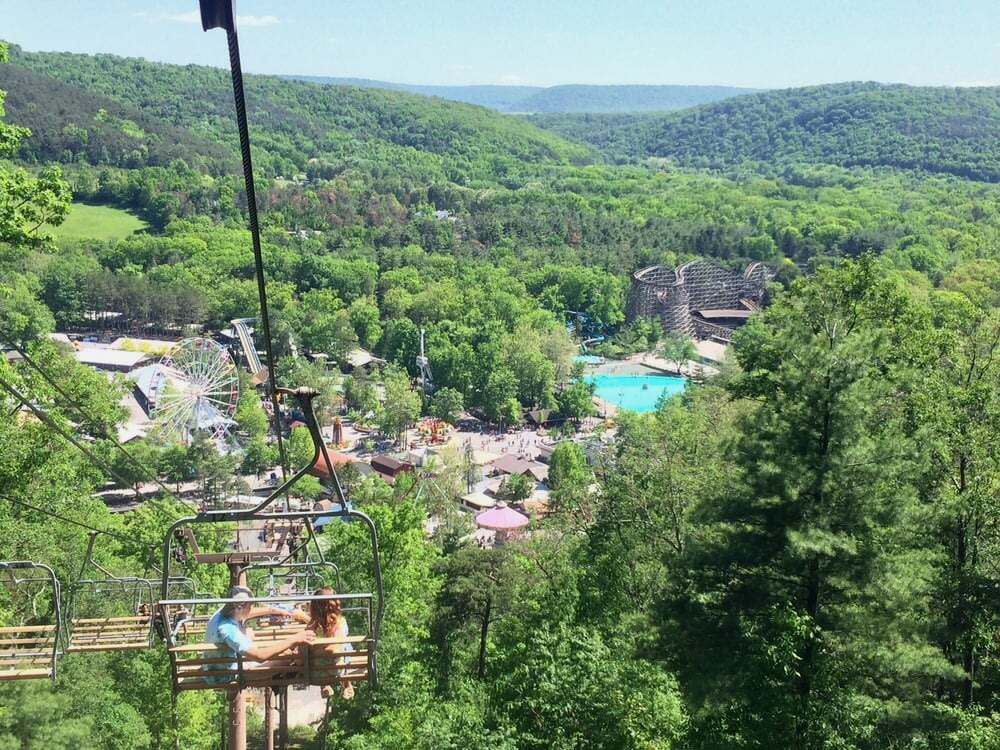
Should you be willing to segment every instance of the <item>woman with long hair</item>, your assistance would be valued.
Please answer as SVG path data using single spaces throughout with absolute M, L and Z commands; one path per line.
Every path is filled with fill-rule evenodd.
M 323 638 L 334 638 L 345 641 L 349 634 L 348 625 L 342 613 L 340 602 L 334 599 L 314 600 L 309 603 L 309 622 L 307 628 Z M 354 651 L 350 643 L 326 645 L 323 650 L 329 654 L 341 654 Z M 349 700 L 354 696 L 354 687 L 346 677 L 341 680 L 342 689 L 341 694 L 344 699 Z M 314 591 L 314 596 L 331 596 L 336 594 L 335 590 L 327 586 Z M 322 691 L 323 697 L 329 697 L 333 691 L 332 686 L 323 686 Z

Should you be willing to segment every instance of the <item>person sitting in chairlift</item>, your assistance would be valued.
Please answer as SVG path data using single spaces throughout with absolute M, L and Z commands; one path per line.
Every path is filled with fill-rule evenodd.
M 349 635 L 348 623 L 342 613 L 340 602 L 334 599 L 310 601 L 308 627 L 325 638 L 334 638 L 345 642 Z M 329 654 L 334 655 L 345 654 L 354 650 L 350 643 L 338 643 L 324 646 L 323 650 Z M 341 681 L 341 695 L 346 700 L 350 700 L 354 695 L 354 688 L 350 680 L 346 678 L 346 672 L 341 672 L 344 677 Z M 314 591 L 314 596 L 331 596 L 336 594 L 335 590 L 327 586 Z M 334 691 L 329 685 L 322 687 L 321 693 L 324 698 L 330 697 Z
M 252 603 L 253 594 L 247 587 L 235 586 L 230 589 L 228 599 L 246 600 L 227 603 L 211 617 L 206 628 L 205 641 L 225 647 L 224 655 L 234 657 L 238 655 L 252 660 L 260 666 L 265 662 L 299 646 L 311 644 L 316 637 L 313 631 L 307 629 L 283 639 L 266 644 L 253 642 L 252 632 L 248 632 L 245 625 L 247 621 L 265 616 L 288 617 L 290 613 L 271 607 L 254 607 Z M 215 678 L 215 682 L 226 682 L 234 678 L 238 666 L 236 662 L 218 665 L 206 665 L 206 670 L 227 670 L 229 674 Z M 218 653 L 205 653 L 207 658 L 218 657 Z

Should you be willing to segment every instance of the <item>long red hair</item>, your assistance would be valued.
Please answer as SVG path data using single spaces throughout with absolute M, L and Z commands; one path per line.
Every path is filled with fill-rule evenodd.
M 333 637 L 337 629 L 339 621 L 342 617 L 340 601 L 333 599 L 328 600 L 310 601 L 309 606 L 310 621 L 307 627 L 323 637 Z M 314 596 L 328 596 L 337 594 L 333 589 L 327 586 L 314 591 Z

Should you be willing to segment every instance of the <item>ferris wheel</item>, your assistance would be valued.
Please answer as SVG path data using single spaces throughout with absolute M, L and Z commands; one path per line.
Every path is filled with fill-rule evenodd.
M 181 340 L 161 361 L 152 385 L 151 416 L 163 441 L 188 443 L 199 432 L 217 440 L 224 440 L 230 432 L 239 397 L 239 380 L 236 367 L 227 349 L 213 340 L 199 337 Z

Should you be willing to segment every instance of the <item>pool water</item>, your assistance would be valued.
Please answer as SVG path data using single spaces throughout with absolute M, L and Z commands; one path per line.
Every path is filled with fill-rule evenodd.
M 575 362 L 576 361 L 582 362 L 586 364 L 601 364 L 604 360 L 602 357 L 594 355 L 578 355 L 574 357 Z
M 640 413 L 653 412 L 662 394 L 672 395 L 683 391 L 686 382 L 684 378 L 661 375 L 593 375 L 585 377 L 586 381 L 595 384 L 595 395 L 605 401 L 618 407 Z

